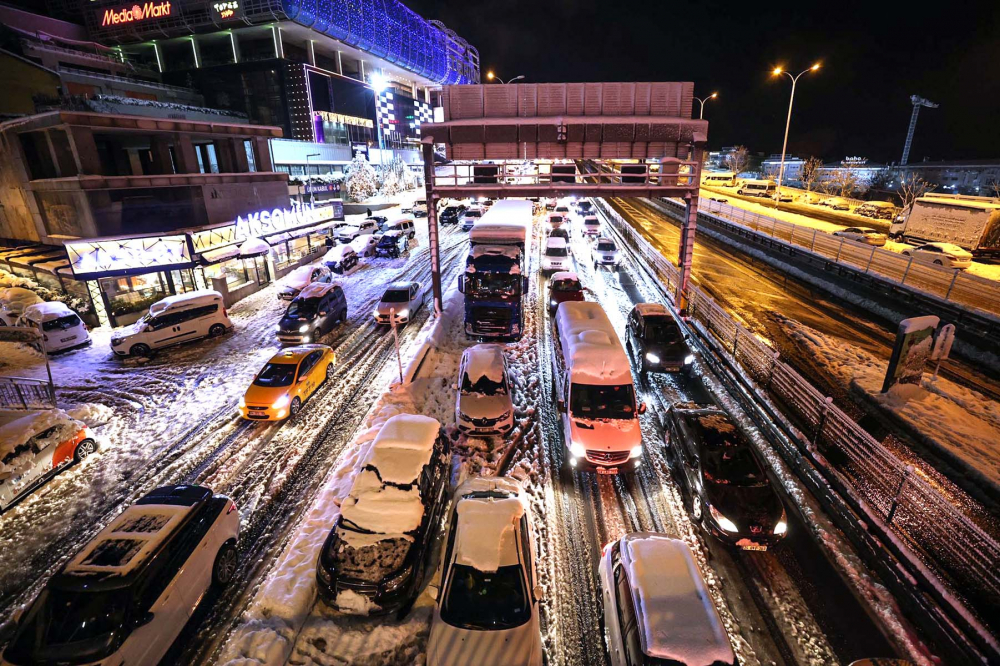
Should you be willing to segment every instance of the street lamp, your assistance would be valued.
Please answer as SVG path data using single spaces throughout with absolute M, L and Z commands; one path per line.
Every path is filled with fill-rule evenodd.
M 510 79 L 505 82 L 498 77 L 496 77 L 492 71 L 488 71 L 487 78 L 491 81 L 495 79 L 497 81 L 501 84 L 508 84 L 518 80 L 525 79 L 524 75 L 520 75 Z
M 816 72 L 820 67 L 820 63 L 816 63 L 807 69 L 794 76 L 779 66 L 774 69 L 772 75 L 778 76 L 785 73 L 792 81 L 792 86 L 787 117 L 777 186 L 776 191 L 776 201 L 780 203 L 780 195 L 784 169 L 788 135 L 796 84 L 798 79 L 804 74 L 808 72 Z
M 370 77 L 370 83 L 376 95 L 376 106 L 377 134 L 379 145 L 379 165 L 383 167 L 383 158 L 384 144 L 383 139 L 381 118 L 380 116 L 378 99 L 381 93 L 388 87 L 388 83 L 382 75 L 378 73 L 373 73 Z
M 709 96 L 703 99 L 702 98 L 694 97 L 700 104 L 700 110 L 699 119 L 703 119 L 704 105 L 706 100 L 716 99 L 719 93 L 715 92 Z
M 310 168 L 310 159 L 321 155 L 318 153 L 311 154 L 306 154 L 306 178 L 307 176 L 306 185 L 307 189 L 310 189 L 310 206 L 314 208 L 314 193 L 313 189 L 309 187 L 309 182 L 311 179 Z

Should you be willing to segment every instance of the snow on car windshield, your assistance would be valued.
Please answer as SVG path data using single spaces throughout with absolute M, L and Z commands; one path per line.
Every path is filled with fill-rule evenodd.
M 51 331 L 62 330 L 77 326 L 80 322 L 79 317 L 75 314 L 70 314 L 48 321 L 42 323 L 42 329 L 47 332 Z
M 290 386 L 293 381 L 297 364 L 283 363 L 273 363 L 269 362 L 258 375 L 254 381 L 255 385 L 270 387 L 279 387 Z

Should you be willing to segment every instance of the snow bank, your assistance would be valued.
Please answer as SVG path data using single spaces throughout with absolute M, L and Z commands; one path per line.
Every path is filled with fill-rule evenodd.
M 114 417 L 115 413 L 113 409 L 104 404 L 92 403 L 84 403 L 66 410 L 69 416 L 74 419 L 84 422 L 87 426 L 94 427 L 106 424 Z
M 458 516 L 456 531 L 456 562 L 484 572 L 496 572 L 499 567 L 517 563 L 517 555 L 515 533 L 519 520 L 524 514 L 524 507 L 520 499 L 515 497 L 497 500 L 475 499 L 465 499 L 459 502 L 456 509 Z

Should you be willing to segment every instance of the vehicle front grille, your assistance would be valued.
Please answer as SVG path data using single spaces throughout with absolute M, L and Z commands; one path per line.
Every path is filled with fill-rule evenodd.
M 337 591 L 350 590 L 368 596 L 375 596 L 378 591 L 378 585 L 374 583 L 341 578 L 337 580 L 335 586 Z
M 630 455 L 629 451 L 618 452 L 610 451 L 587 450 L 586 455 L 587 459 L 593 462 L 603 464 L 616 464 L 626 461 Z
M 498 419 L 488 418 L 474 418 L 468 420 L 476 427 L 486 427 L 495 425 Z

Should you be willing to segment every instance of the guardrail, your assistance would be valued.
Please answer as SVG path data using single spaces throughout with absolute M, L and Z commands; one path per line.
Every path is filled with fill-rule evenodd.
M 871 275 L 876 275 L 898 286 L 902 286 L 965 308 L 973 308 L 993 316 L 1000 316 L 1000 282 L 969 274 L 961 270 L 919 261 L 913 257 L 836 236 L 829 233 L 795 224 L 724 203 L 701 198 L 699 202 L 699 213 L 712 215 L 724 222 L 735 223 L 758 233 L 807 251 L 832 262 Z M 683 209 L 683 204 L 667 199 L 660 199 L 665 204 Z
M 865 520 L 860 529 L 852 514 L 853 534 L 848 534 L 862 552 L 889 553 L 904 564 L 907 580 L 919 581 L 921 592 L 933 598 L 938 606 L 945 609 L 945 618 L 937 618 L 939 627 L 960 627 L 966 641 L 1000 659 L 1000 646 L 969 608 L 971 599 L 978 607 L 994 605 L 1000 596 L 1000 544 L 966 516 L 942 494 L 861 427 L 779 357 L 777 353 L 727 313 L 700 289 L 691 285 L 689 293 L 689 317 L 716 353 L 730 359 L 761 393 L 789 410 L 798 427 L 788 422 L 784 435 L 796 450 L 777 449 L 800 477 L 808 475 L 802 468 L 804 460 L 823 476 L 821 492 L 830 493 L 831 487 L 846 510 Z M 602 200 L 594 201 L 621 238 L 663 284 L 667 294 L 674 294 L 680 271 L 660 253 L 642 235 Z
M 56 407 L 56 400 L 53 388 L 48 381 L 28 378 L 10 377 L 0 377 L 0 408 L 11 409 L 43 409 Z

